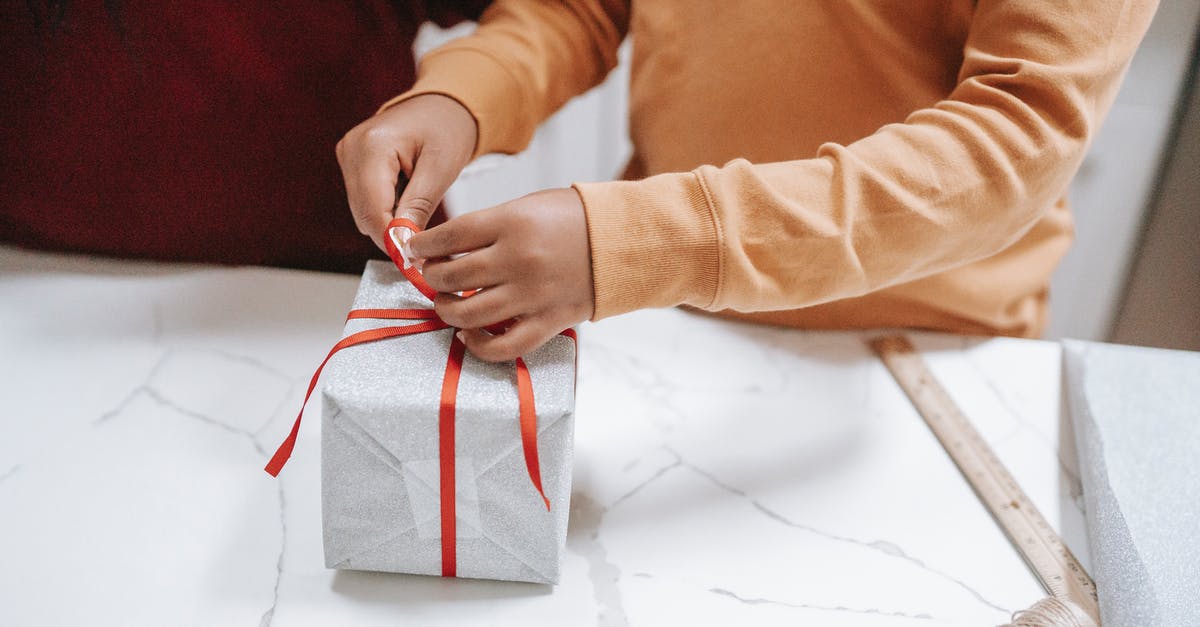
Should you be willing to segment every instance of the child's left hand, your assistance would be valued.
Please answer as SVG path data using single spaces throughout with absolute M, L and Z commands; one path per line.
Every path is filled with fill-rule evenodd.
M 429 285 L 438 291 L 434 310 L 448 323 L 462 329 L 462 337 L 470 352 L 486 361 L 507 361 L 536 349 L 563 330 L 590 318 L 595 310 L 588 234 L 582 201 L 573 189 L 554 189 L 534 193 L 498 206 L 466 215 L 413 236 L 409 242 L 409 252 L 413 258 L 424 259 L 423 274 Z M 482 328 L 514 317 L 518 322 L 501 335 L 491 335 Z M 481 292 L 465 299 L 453 293 L 482 288 Z M 470 253 L 452 260 L 449 255 Z

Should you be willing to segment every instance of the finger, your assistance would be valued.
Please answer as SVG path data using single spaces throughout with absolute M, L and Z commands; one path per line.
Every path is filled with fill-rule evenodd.
M 494 362 L 511 360 L 537 349 L 558 333 L 538 317 L 520 320 L 503 334 L 493 335 L 481 330 L 465 328 L 461 331 L 463 341 L 472 354 L 484 361 Z
M 361 232 L 371 237 L 379 247 L 383 248 L 383 233 L 392 216 L 392 210 L 395 204 L 396 188 L 400 175 L 400 164 L 394 154 L 390 156 L 369 155 L 359 167 L 352 167 L 345 170 L 348 200 L 357 225 Z
M 454 218 L 438 226 L 414 235 L 409 241 L 409 250 L 414 257 L 424 259 L 435 259 L 461 253 L 465 253 L 486 247 L 495 242 L 498 236 L 498 228 L 489 211 L 481 211 Z
M 497 288 L 485 290 L 469 297 L 463 297 L 453 294 L 439 293 L 435 298 L 434 307 L 439 317 L 452 326 L 469 329 L 478 329 L 511 319 L 523 313 L 524 304 L 512 286 L 501 286 Z
M 456 258 L 441 257 L 426 262 L 423 267 L 423 275 L 429 285 L 438 291 L 446 293 L 459 292 L 475 289 L 492 287 L 500 282 L 500 272 L 494 262 L 495 253 L 492 248 L 484 248 Z
M 452 183 L 458 178 L 461 168 L 441 150 L 427 145 L 415 160 L 409 180 L 395 205 L 394 216 L 411 220 L 420 227 L 424 227 Z

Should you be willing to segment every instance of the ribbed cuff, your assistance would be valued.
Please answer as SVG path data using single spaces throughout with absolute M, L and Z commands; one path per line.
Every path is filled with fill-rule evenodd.
M 454 99 L 465 107 L 475 119 L 478 131 L 476 147 L 473 157 L 495 152 L 513 154 L 524 149 L 531 139 L 537 122 L 530 124 L 523 113 L 530 109 L 524 105 L 517 82 L 510 77 L 505 67 L 486 52 L 469 47 L 431 51 L 419 63 L 418 79 L 412 89 L 389 100 L 379 108 L 379 112 L 419 95 L 438 94 Z
M 720 245 L 712 208 L 701 180 L 693 173 L 655 175 L 644 180 L 574 185 L 584 204 L 590 241 L 595 299 L 593 321 L 642 308 L 667 307 L 685 304 L 706 308 L 714 304 L 720 283 Z

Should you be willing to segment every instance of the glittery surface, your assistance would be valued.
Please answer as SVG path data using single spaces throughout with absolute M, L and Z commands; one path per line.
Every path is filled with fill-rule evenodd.
M 1200 354 L 1135 347 L 1068 341 L 1063 344 L 1064 381 L 1079 451 L 1094 576 L 1100 597 L 1102 623 L 1107 627 L 1200 625 L 1200 465 Z
M 323 374 L 322 485 L 326 563 L 329 567 L 440 575 L 440 515 L 438 489 L 438 407 L 451 334 L 450 329 L 352 347 L 333 357 Z M 559 337 L 525 357 L 533 382 L 538 417 L 540 473 L 552 509 L 547 512 L 529 478 L 520 442 L 514 369 L 512 363 L 488 364 L 467 355 L 458 389 L 456 431 L 457 573 L 466 577 L 554 583 L 558 580 L 560 556 L 565 539 L 571 480 L 575 367 L 575 345 L 569 338 Z M 430 305 L 389 263 L 369 262 L 354 304 L 354 308 L 425 307 Z M 392 325 L 398 321 L 350 320 L 344 335 L 374 327 Z

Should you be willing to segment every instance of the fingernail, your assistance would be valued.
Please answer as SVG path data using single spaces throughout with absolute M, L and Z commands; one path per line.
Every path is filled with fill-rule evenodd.
M 460 330 L 455 333 L 455 337 L 461 342 L 465 344 L 465 338 L 463 332 Z
M 399 247 L 402 257 L 406 265 L 414 267 L 419 271 L 423 270 L 424 259 L 419 258 L 414 255 L 408 242 L 409 241 L 402 241 Z

